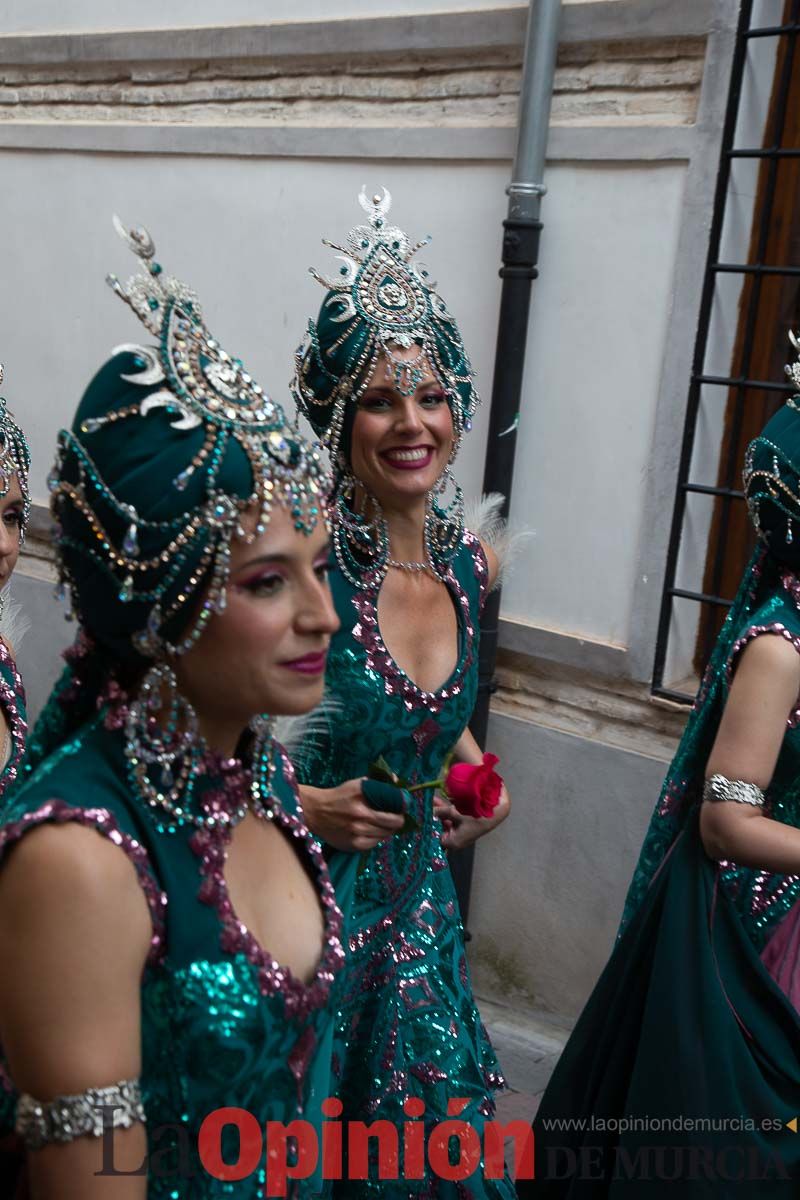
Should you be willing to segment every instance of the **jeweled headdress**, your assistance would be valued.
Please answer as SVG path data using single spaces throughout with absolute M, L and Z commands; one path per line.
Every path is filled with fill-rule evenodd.
M 767 424 L 758 437 L 751 442 L 746 451 L 744 473 L 745 494 L 750 515 L 758 535 L 774 555 L 797 569 L 800 565 L 800 395 L 793 395 Z M 800 390 L 800 358 L 786 367 L 785 372 Z M 790 341 L 800 356 L 800 339 L 790 332 Z
M 386 189 L 369 199 L 363 188 L 358 198 L 368 221 L 352 228 L 343 247 L 324 239 L 342 262 L 338 277 L 326 277 L 312 268 L 312 275 L 329 290 L 316 321 L 309 322 L 306 342 L 297 351 L 293 388 L 298 406 L 328 447 L 334 462 L 338 459 L 348 402 L 359 400 L 380 356 L 385 358 L 387 377 L 402 395 L 412 394 L 424 376 L 426 364 L 442 384 L 452 411 L 456 443 L 464 430 L 469 428 L 479 397 L 474 385 L 474 375 L 459 331 L 426 268 L 414 256 L 429 238 L 413 243 L 406 233 L 386 220 L 392 198 Z M 411 359 L 397 357 L 397 349 L 417 347 L 419 352 Z
M 8 494 L 14 476 L 17 477 L 22 497 L 23 509 L 20 524 L 20 544 L 24 542 L 31 509 L 31 503 L 29 489 L 30 453 L 27 441 L 22 430 L 8 410 L 5 399 L 0 396 L 0 499 L 4 499 Z M 0 385 L 4 377 L 4 368 L 0 362 Z
M 126 231 L 115 217 L 115 227 L 146 268 L 123 284 L 113 274 L 107 281 L 157 339 L 157 346 L 121 345 L 90 384 L 71 428 L 60 433 L 57 462 L 49 478 L 63 583 L 69 585 L 84 625 L 122 655 L 127 645 L 149 659 L 182 652 L 199 636 L 213 612 L 224 609 L 232 538 L 251 540 L 263 531 L 275 502 L 286 506 L 299 530 L 310 531 L 319 517 L 330 485 L 320 450 L 289 424 L 283 411 L 208 332 L 196 295 L 181 282 L 162 273 L 150 235 L 142 228 Z M 255 529 L 243 526 L 244 513 L 257 510 Z M 199 591 L 209 589 L 199 610 Z

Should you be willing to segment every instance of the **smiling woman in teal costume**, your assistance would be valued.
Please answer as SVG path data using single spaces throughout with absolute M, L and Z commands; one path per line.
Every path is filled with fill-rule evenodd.
M 700 1197 L 796 1198 L 800 1184 L 800 1138 L 786 1123 L 796 1119 L 800 1092 L 800 525 L 800 397 L 791 398 L 747 450 L 744 490 L 759 541 L 715 648 L 687 727 L 666 779 L 629 892 L 620 938 L 550 1081 L 535 1122 L 537 1179 L 518 1188 L 521 1197 Z M 634 1117 L 641 1123 L 620 1134 L 618 1121 Z M 787 371 L 800 388 L 800 363 Z
M 472 995 L 456 896 L 444 849 L 465 844 L 495 827 L 509 811 L 505 792 L 493 819 L 461 818 L 448 804 L 436 804 L 432 785 L 404 795 L 403 813 L 378 811 L 364 803 L 361 780 L 379 758 L 406 784 L 423 785 L 440 777 L 449 754 L 468 762 L 481 762 L 481 753 L 466 729 L 476 698 L 478 623 L 483 599 L 498 569 L 494 553 L 464 527 L 460 488 L 448 505 L 442 501 L 461 435 L 469 427 L 478 397 L 459 331 L 408 236 L 386 219 L 391 199 L 386 192 L 359 199 L 368 219 L 349 233 L 338 278 L 318 277 L 328 290 L 317 321 L 310 324 L 307 344 L 298 353 L 295 388 L 299 406 L 329 447 L 338 485 L 331 526 L 339 567 L 331 579 L 341 630 L 334 636 L 326 680 L 326 698 L 295 754 L 309 825 L 325 842 L 334 881 L 350 874 L 356 849 L 363 852 L 348 933 L 348 986 L 339 1020 L 342 1120 L 384 1120 L 402 1129 L 408 1100 L 422 1101 L 428 1127 L 447 1118 L 449 1101 L 464 1098 L 462 1118 L 481 1133 L 503 1080 Z M 462 1182 L 444 1181 L 427 1169 L 422 1180 L 377 1181 L 374 1162 L 369 1180 L 333 1187 L 336 1196 L 406 1200 L 410 1196 L 505 1198 L 514 1195 L 510 1179 L 486 1179 L 481 1163 Z M 366 787 L 371 806 L 384 802 Z
M 320 1103 L 328 1094 L 335 997 L 343 961 L 341 918 L 326 865 L 302 818 L 292 769 L 261 712 L 303 713 L 321 697 L 326 648 L 336 622 L 326 581 L 329 551 L 322 504 L 329 487 L 319 450 L 288 425 L 282 411 L 208 333 L 196 296 L 161 271 L 146 231 L 118 229 L 145 267 L 125 284 L 108 280 L 156 338 L 158 346 L 121 345 L 92 380 L 70 430 L 62 431 L 50 484 L 60 568 L 81 627 L 70 663 L 32 738 L 25 782 L 3 807 L 0 831 L 0 1125 L 16 1124 L 35 1196 L 164 1200 L 285 1195 L 262 1153 L 236 1183 L 204 1170 L 198 1159 L 198 1132 L 207 1114 L 226 1105 L 248 1110 L 255 1128 L 300 1117 L 317 1123 Z M 103 1162 L 100 1104 L 114 1109 L 113 1164 L 128 1177 L 96 1177 Z M 238 1133 L 231 1126 L 221 1133 L 223 1160 L 237 1162 Z M 316 1195 L 318 1179 L 289 1183 L 289 1196 Z

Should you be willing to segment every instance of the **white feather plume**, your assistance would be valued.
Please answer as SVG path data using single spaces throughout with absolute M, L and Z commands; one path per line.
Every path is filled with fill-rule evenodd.
M 465 504 L 464 526 L 495 553 L 498 561 L 498 573 L 493 588 L 500 586 L 506 577 L 522 548 L 524 542 L 535 535 L 533 530 L 512 527 L 509 522 L 501 513 L 505 498 L 502 494 L 493 492 Z
M 298 716 L 281 716 L 276 719 L 274 731 L 276 739 L 286 750 L 291 760 L 300 756 L 303 746 L 312 747 L 316 744 L 325 744 L 335 739 L 336 720 L 342 713 L 344 706 L 341 700 L 326 692 L 320 704 L 309 712 Z
M 25 613 L 20 603 L 14 600 L 9 590 L 6 588 L 4 610 L 0 622 L 0 636 L 9 647 L 15 655 L 23 638 L 30 628 L 31 623 L 29 618 Z

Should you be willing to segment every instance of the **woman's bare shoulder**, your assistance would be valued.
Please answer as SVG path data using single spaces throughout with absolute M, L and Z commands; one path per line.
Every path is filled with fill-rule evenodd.
M 13 844 L 0 864 L 0 929 L 7 931 L 0 941 L 20 943 L 21 936 L 33 938 L 38 945 L 51 945 L 61 939 L 78 942 L 94 935 L 107 944 L 109 930 L 124 928 L 134 945 L 138 942 L 146 957 L 150 931 L 150 920 L 146 902 L 133 866 L 120 847 L 91 828 L 77 822 L 43 823 L 31 828 Z

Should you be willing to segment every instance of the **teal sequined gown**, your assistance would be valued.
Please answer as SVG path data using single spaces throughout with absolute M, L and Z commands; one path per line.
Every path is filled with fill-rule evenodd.
M 307 986 L 276 962 L 237 919 L 228 898 L 224 868 L 229 831 L 183 825 L 167 829 L 165 812 L 148 808 L 128 784 L 120 715 L 113 709 L 102 712 L 46 761 L 2 809 L 0 860 L 27 831 L 43 822 L 78 822 L 118 844 L 132 862 L 150 910 L 153 937 L 141 989 L 142 1066 L 141 1077 L 151 1166 L 147 1200 L 216 1200 L 227 1195 L 245 1200 L 278 1195 L 272 1176 L 265 1187 L 263 1152 L 255 1172 L 238 1182 L 218 1180 L 204 1170 L 197 1156 L 198 1131 L 206 1115 L 223 1105 L 252 1112 L 263 1132 L 267 1121 L 286 1123 L 301 1116 L 319 1126 L 319 1105 L 329 1094 L 335 993 L 342 965 L 341 916 L 319 846 L 302 823 L 292 766 L 277 744 L 272 753 L 272 818 L 287 834 L 315 881 L 324 916 L 325 938 L 315 977 Z M 240 764 L 208 758 L 207 772 L 198 789 L 203 812 L 235 809 L 248 783 Z M 0 1136 L 12 1126 L 16 1095 L 0 1055 Z M 229 1163 L 238 1161 L 238 1135 L 231 1126 L 223 1136 L 223 1156 Z M 319 1178 L 288 1184 L 289 1197 L 318 1195 Z
M 432 789 L 413 793 L 409 813 L 416 828 L 394 836 L 362 857 L 347 927 L 347 987 L 339 1017 L 337 1060 L 344 1121 L 388 1120 L 399 1129 L 408 1118 L 402 1107 L 409 1096 L 423 1100 L 428 1127 L 447 1118 L 448 1099 L 462 1096 L 468 1102 L 460 1117 L 480 1131 L 494 1112 L 493 1091 L 506 1086 L 473 999 L 455 890 L 441 842 L 441 824 L 434 818 Z M 326 676 L 325 721 L 317 722 L 294 757 L 300 781 L 327 788 L 366 774 L 381 755 L 395 773 L 410 784 L 438 778 L 447 755 L 467 725 L 476 699 L 478 622 L 487 580 L 486 560 L 478 540 L 467 532 L 452 564 L 448 585 L 457 611 L 459 628 L 458 663 L 447 683 L 433 694 L 422 691 L 394 662 L 383 643 L 377 621 L 378 585 L 357 589 L 337 570 L 330 581 L 341 626 L 333 639 Z M 485 1179 L 480 1169 L 463 1182 L 443 1182 L 428 1171 L 424 1180 L 376 1181 L 374 1162 L 370 1182 L 351 1181 L 332 1190 L 344 1200 L 377 1197 L 393 1200 L 415 1196 L 453 1197 L 461 1200 L 515 1196 L 510 1179 Z M 338 896 L 350 888 L 356 855 L 326 850 Z
M 785 637 L 800 652 L 800 581 L 761 552 L 743 585 L 710 666 L 680 748 L 669 773 L 631 887 L 623 931 L 550 1080 L 535 1120 L 536 1180 L 518 1184 L 520 1198 L 571 1200 L 635 1197 L 639 1200 L 705 1200 L 712 1197 L 793 1200 L 800 1194 L 800 1136 L 785 1126 L 800 1110 L 800 878 L 711 861 L 702 846 L 698 820 L 705 766 L 739 652 L 756 636 Z M 790 716 L 766 800 L 765 815 L 800 828 L 800 708 Z

